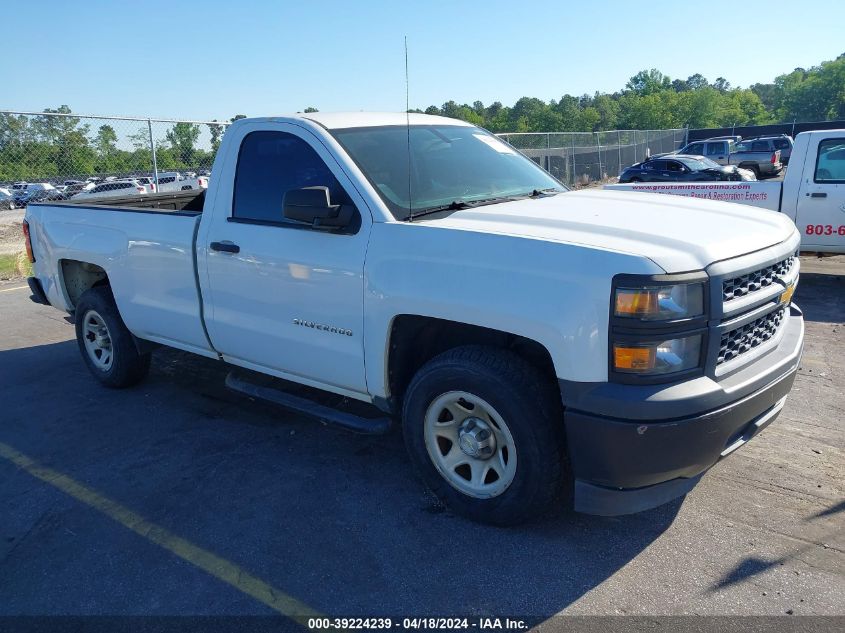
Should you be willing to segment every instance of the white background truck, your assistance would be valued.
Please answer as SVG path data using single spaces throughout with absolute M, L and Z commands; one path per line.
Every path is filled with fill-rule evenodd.
M 801 234 L 801 250 L 828 253 L 845 253 L 845 130 L 822 130 L 797 134 L 792 151 L 789 167 L 782 182 L 641 183 L 606 185 L 604 189 L 649 192 L 732 202 L 781 212 L 795 222 Z
M 29 282 L 35 300 L 74 314 L 79 349 L 90 371 L 107 387 L 128 387 L 145 377 L 156 345 L 170 346 L 231 364 L 228 386 L 360 432 L 383 433 L 399 418 L 411 460 L 428 486 L 456 511 L 475 520 L 507 525 L 537 516 L 570 485 L 578 511 L 608 515 L 642 511 L 687 493 L 711 466 L 746 443 L 778 415 L 794 380 L 803 345 L 803 319 L 791 300 L 799 272 L 799 233 L 785 214 L 746 211 L 736 205 L 655 195 L 602 191 L 570 192 L 540 168 L 491 134 L 460 121 L 414 114 L 319 114 L 239 120 L 229 128 L 217 154 L 209 189 L 79 203 L 29 205 L 24 226 L 35 273 Z M 365 411 L 335 410 L 292 393 L 288 380 L 366 403 Z

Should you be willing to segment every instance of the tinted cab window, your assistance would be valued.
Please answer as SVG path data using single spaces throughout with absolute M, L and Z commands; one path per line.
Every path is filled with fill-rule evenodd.
M 300 138 L 286 132 L 260 131 L 247 134 L 241 145 L 235 179 L 233 202 L 233 218 L 281 223 L 286 221 L 283 216 L 283 199 L 287 190 L 318 186 L 328 187 L 332 204 L 347 204 L 350 200 L 331 172 L 313 148 Z

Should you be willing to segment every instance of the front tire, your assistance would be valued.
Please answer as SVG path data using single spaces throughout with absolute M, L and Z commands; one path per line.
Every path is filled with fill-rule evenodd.
M 139 354 L 131 334 L 123 323 L 109 287 L 100 285 L 83 293 L 76 306 L 76 336 L 82 357 L 92 374 L 104 385 L 111 388 L 122 388 L 134 385 L 144 379 L 148 373 L 150 365 L 150 354 Z
M 455 512 L 472 520 L 497 525 L 513 525 L 539 517 L 549 506 L 561 489 L 563 465 L 562 448 L 562 409 L 556 387 L 532 365 L 510 351 L 479 346 L 466 346 L 447 351 L 428 362 L 417 372 L 406 392 L 403 409 L 403 432 L 406 445 L 414 465 L 430 489 Z

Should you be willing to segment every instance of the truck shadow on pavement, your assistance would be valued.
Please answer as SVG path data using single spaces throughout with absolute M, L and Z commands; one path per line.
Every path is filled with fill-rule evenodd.
M 0 387 L 6 422 L 0 427 L 0 441 L 116 501 L 178 536 L 221 557 L 322 613 L 337 616 L 509 615 L 545 619 L 566 608 L 628 564 L 674 522 L 681 500 L 646 513 L 616 518 L 586 517 L 561 508 L 537 524 L 507 529 L 481 526 L 453 515 L 425 492 L 413 473 L 399 432 L 377 437 L 353 435 L 228 392 L 222 384 L 227 370 L 222 364 L 171 350 L 157 350 L 148 382 L 121 392 L 100 387 L 84 368 L 74 340 L 0 352 L 0 374 L 8 377 Z M 117 523 L 54 490 L 0 458 L 0 506 L 13 508 L 0 558 L 0 612 L 41 614 L 154 613 L 267 614 L 268 608 L 132 533 Z
M 795 296 L 795 302 L 803 312 L 805 320 L 832 323 L 845 323 L 845 276 L 841 275 L 815 272 L 801 272 L 800 278 Z

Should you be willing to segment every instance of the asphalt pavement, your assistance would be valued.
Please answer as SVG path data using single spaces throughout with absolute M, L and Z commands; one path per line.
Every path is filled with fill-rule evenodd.
M 615 518 L 589 517 L 561 508 L 537 524 L 508 529 L 479 526 L 451 514 L 425 492 L 409 466 L 399 432 L 376 438 L 350 434 L 228 392 L 223 383 L 227 369 L 219 363 L 166 349 L 155 353 L 150 379 L 134 389 L 104 390 L 85 370 L 69 324 L 57 309 L 31 304 L 20 280 L 0 286 L 0 615 L 252 614 L 315 613 L 330 615 L 519 615 L 545 619 L 557 614 L 845 614 L 845 452 L 845 256 L 819 260 L 805 258 L 796 301 L 805 311 L 807 332 L 805 356 L 792 393 L 780 418 L 747 446 L 715 467 L 685 499 L 645 513 Z

